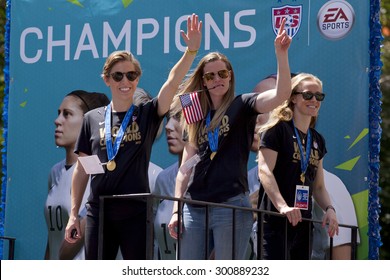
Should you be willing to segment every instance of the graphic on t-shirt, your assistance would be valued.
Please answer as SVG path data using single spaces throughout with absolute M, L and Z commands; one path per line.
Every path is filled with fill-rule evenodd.
M 320 159 L 320 158 L 317 148 L 318 150 L 318 145 L 314 140 L 315 146 L 313 143 L 313 147 L 310 152 L 311 152 L 309 162 L 309 164 L 314 166 L 318 167 Z M 298 144 L 297 142 L 294 142 L 294 147 L 293 160 L 299 161 L 301 160 L 301 156 Z
M 225 137 L 228 133 L 230 129 L 229 122 L 229 116 L 225 114 L 221 121 L 221 124 L 219 128 L 219 136 L 224 135 Z M 200 136 L 198 141 L 198 145 L 200 145 L 204 143 L 209 141 L 207 132 L 206 127 L 206 125 L 204 125 L 201 130 L 200 132 Z
M 142 138 L 140 130 L 139 132 L 139 128 L 138 123 L 134 122 L 129 126 L 127 127 L 124 133 L 123 138 L 121 143 L 121 147 L 124 143 L 134 141 L 136 145 L 137 144 L 140 144 Z M 99 133 L 100 131 L 100 144 L 102 147 L 102 149 L 106 149 L 105 133 L 105 129 L 104 128 L 100 128 Z M 115 141 L 118 132 L 120 127 L 119 126 L 115 126 L 111 128 L 112 141 Z

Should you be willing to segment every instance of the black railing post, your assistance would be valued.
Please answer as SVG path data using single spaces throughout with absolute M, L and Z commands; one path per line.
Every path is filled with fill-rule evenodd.
M 309 254 L 309 259 L 311 259 L 312 253 L 312 237 L 314 225 L 313 227 L 313 221 L 309 221 L 308 224 L 309 229 L 308 227 L 308 229 L 310 233 L 309 236 L 309 242 L 308 240 L 309 244 L 309 249 L 308 256 Z
M 103 260 L 103 252 L 104 234 L 104 229 L 105 211 L 105 197 L 103 196 L 100 197 L 99 212 L 99 229 L 98 248 L 98 260 Z
M 14 260 L 15 244 L 15 240 L 17 239 L 13 238 L 9 238 L 9 258 L 7 259 L 12 260 Z
M 232 260 L 236 259 L 235 258 L 235 239 L 236 241 L 235 236 L 236 220 L 236 210 L 234 207 L 232 210 L 232 216 L 233 214 L 232 219 L 232 228 L 233 226 L 232 231 Z
M 352 260 L 356 260 L 357 258 L 357 235 L 358 227 L 352 227 L 351 230 L 351 258 Z
M 0 237 L 0 239 L 7 240 L 8 242 L 8 247 L 9 245 L 8 252 L 8 260 L 14 260 L 15 246 L 15 242 L 16 238 L 12 237 L 11 237 L 4 236 Z
M 182 222 L 183 214 L 182 216 L 183 203 L 182 201 L 178 201 L 178 216 L 177 233 L 177 244 L 176 259 L 179 260 L 180 260 L 181 243 L 182 227 Z
M 284 248 L 284 252 L 285 260 L 289 259 L 288 258 L 288 245 L 287 247 L 288 241 L 288 222 L 287 215 L 284 219 L 285 221 L 285 231 Z
M 205 232 L 205 247 L 206 245 L 204 258 L 205 260 L 209 259 L 210 254 L 209 249 L 209 241 L 210 243 L 209 234 L 209 209 L 208 205 L 206 205 L 205 214 L 205 223 L 206 227 Z
M 333 258 L 333 237 L 330 237 L 330 241 L 329 252 L 329 259 L 332 260 Z
M 260 212 L 256 215 L 259 216 L 260 213 L 260 221 L 258 218 L 257 229 L 257 254 L 258 254 L 257 258 L 258 260 L 262 260 L 264 256 L 263 253 L 264 239 L 263 241 L 264 231 L 264 212 Z
M 154 255 L 154 213 L 153 209 L 154 201 L 153 197 L 149 194 L 146 198 L 147 208 L 146 225 L 146 259 L 151 260 L 153 259 Z

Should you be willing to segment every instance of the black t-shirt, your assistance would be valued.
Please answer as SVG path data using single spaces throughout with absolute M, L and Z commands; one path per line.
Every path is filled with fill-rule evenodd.
M 238 95 L 227 110 L 222 120 L 219 128 L 218 149 L 216 154 L 212 161 L 210 158 L 211 153 L 206 128 L 206 122 L 203 120 L 198 139 L 199 155 L 201 155 L 201 161 L 195 166 L 194 177 L 190 180 L 188 191 L 192 199 L 211 202 L 223 202 L 241 193 L 248 191 L 247 172 L 247 164 L 252 143 L 257 113 L 255 110 L 255 105 L 257 93 Z
M 115 158 L 116 166 L 115 170 L 111 171 L 105 170 L 104 174 L 92 175 L 91 186 L 91 193 L 87 203 L 88 214 L 97 216 L 99 209 L 99 197 L 103 195 L 118 195 L 142 193 L 149 193 L 148 168 L 153 143 L 158 131 L 162 118 L 158 116 L 157 109 L 157 97 L 151 101 L 139 106 L 135 106 L 133 114 L 125 131 L 122 140 L 119 150 Z M 105 137 L 105 113 L 106 107 L 100 107 L 85 114 L 83 125 L 75 149 L 76 153 L 81 152 L 90 155 L 97 155 L 102 163 L 108 162 Z M 144 202 L 140 203 L 121 199 L 113 200 L 109 199 L 115 203 L 105 204 L 105 211 L 111 218 L 118 219 L 125 218 L 144 210 L 146 206 Z M 115 143 L 115 138 L 126 113 L 127 112 L 111 112 L 112 142 Z
M 292 121 L 287 122 L 281 121 L 273 127 L 262 133 L 260 140 L 260 147 L 265 147 L 275 151 L 278 153 L 276 163 L 273 172 L 281 194 L 285 200 L 289 207 L 293 207 L 294 205 L 296 185 L 303 185 L 300 179 L 301 171 L 301 164 L 299 148 Z M 308 210 L 301 210 L 302 217 L 311 218 L 313 183 L 317 172 L 319 161 L 325 156 L 326 152 L 325 139 L 316 130 L 311 128 L 312 142 L 310 160 L 305 175 L 305 185 L 310 187 L 309 197 L 309 206 Z M 272 211 L 277 211 L 273 204 L 268 201 Z

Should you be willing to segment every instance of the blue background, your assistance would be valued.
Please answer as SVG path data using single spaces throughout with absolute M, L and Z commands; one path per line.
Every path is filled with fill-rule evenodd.
M 251 92 L 259 80 L 276 71 L 276 64 L 273 43 L 275 36 L 272 23 L 272 8 L 288 5 L 296 6 L 303 5 L 300 27 L 289 50 L 291 72 L 308 72 L 317 75 L 324 83 L 323 91 L 327 94 L 319 115 L 318 129 L 326 139 L 328 153 L 324 161 L 325 168 L 340 177 L 353 197 L 361 231 L 367 228 L 367 216 L 368 137 L 364 134 L 360 141 L 351 147 L 356 138 L 368 128 L 369 60 L 369 1 L 350 1 L 355 13 L 355 22 L 351 31 L 344 39 L 330 40 L 321 35 L 317 26 L 317 13 L 327 1 L 318 0 L 314 1 L 249 0 L 243 1 L 166 0 L 133 1 L 95 0 L 78 1 L 54 0 L 12 0 L 11 18 L 9 128 L 7 154 L 7 194 L 5 234 L 17 238 L 15 259 L 43 259 L 47 237 L 47 230 L 43 213 L 47 192 L 47 180 L 51 166 L 64 157 L 64 151 L 56 148 L 54 141 L 54 123 L 59 105 L 66 94 L 75 89 L 105 92 L 110 98 L 110 92 L 100 77 L 105 59 L 103 52 L 103 26 L 108 24 L 117 37 L 126 21 L 131 21 L 130 49 L 140 61 L 143 72 L 139 85 L 155 96 L 164 82 L 171 68 L 181 56 L 183 49 L 175 44 L 180 36 L 175 22 L 180 18 L 196 12 L 204 23 L 203 42 L 193 68 L 202 56 L 211 51 L 219 51 L 229 56 L 235 71 L 237 93 Z M 152 154 L 152 162 L 164 168 L 176 161 L 176 157 L 169 154 L 164 134 L 155 142 Z M 53 40 L 64 40 L 66 25 L 70 28 L 70 60 L 64 59 L 64 47 L 54 47 L 52 61 L 47 61 L 47 49 L 48 34 L 52 28 Z M 142 40 L 142 52 L 137 52 L 137 43 L 141 42 L 137 28 L 140 19 L 153 19 L 160 27 L 154 38 Z M 252 45 L 245 47 L 235 47 L 233 43 L 249 41 L 250 36 L 248 32 L 237 29 L 234 18 L 242 11 L 252 10 L 253 15 L 241 17 L 240 23 L 254 28 L 256 37 Z M 95 43 L 98 56 L 94 57 L 92 51 L 82 51 L 79 59 L 74 58 L 80 40 L 83 45 L 93 44 L 90 39 Z M 226 37 L 227 45 L 223 44 L 213 28 L 206 32 L 211 18 Z M 34 57 L 38 50 L 42 50 L 42 56 L 36 63 L 25 63 L 20 55 L 23 50 L 27 56 Z M 29 28 L 34 28 L 42 33 L 42 39 L 33 33 L 26 36 L 25 49 L 21 48 L 22 33 Z M 356 164 L 349 170 L 337 166 L 360 155 Z M 108 53 L 118 49 L 126 49 L 123 39 L 118 46 L 108 43 Z M 83 28 L 89 27 L 94 37 L 80 38 Z M 255 155 L 252 153 L 248 167 L 255 167 Z M 152 25 L 146 24 L 143 29 L 144 34 L 152 31 Z M 169 43 L 169 52 L 164 53 L 164 43 Z M 179 29 L 186 30 L 185 20 Z M 164 25 L 169 19 L 169 26 L 165 29 Z

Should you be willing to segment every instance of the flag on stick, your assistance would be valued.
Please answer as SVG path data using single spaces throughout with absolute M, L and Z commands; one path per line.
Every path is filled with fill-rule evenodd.
M 198 95 L 198 94 L 197 90 L 195 92 L 183 94 L 184 95 L 180 95 L 180 100 L 185 118 L 187 123 L 190 124 L 194 123 L 204 118 L 203 114 Z

